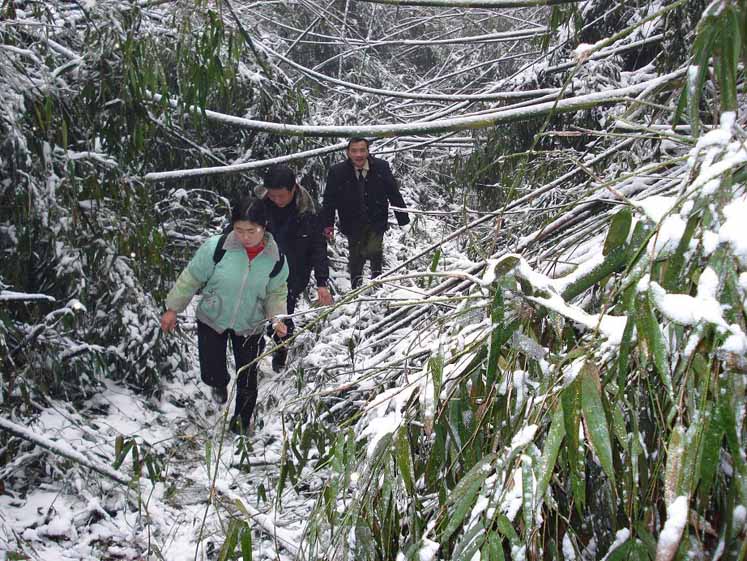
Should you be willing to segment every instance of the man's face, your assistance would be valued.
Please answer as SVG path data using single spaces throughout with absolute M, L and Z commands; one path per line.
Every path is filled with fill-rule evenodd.
M 351 143 L 347 150 L 348 156 L 353 163 L 356 169 L 359 169 L 363 168 L 368 157 L 369 153 L 367 143 L 364 141 L 360 141 Z
M 290 204 L 296 192 L 296 187 L 295 184 L 291 190 L 284 188 L 275 188 L 267 190 L 267 198 L 279 208 L 283 208 Z

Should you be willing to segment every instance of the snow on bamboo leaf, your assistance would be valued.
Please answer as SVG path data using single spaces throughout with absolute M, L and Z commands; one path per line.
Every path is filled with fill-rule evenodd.
M 595 452 L 605 473 L 614 487 L 615 483 L 615 472 L 612 457 L 611 439 L 602 399 L 598 368 L 588 361 L 580 374 L 581 392 L 581 409 L 584 415 L 585 427 Z
M 450 515 L 445 529 L 440 537 L 441 543 L 445 543 L 461 525 L 468 512 L 472 507 L 483 483 L 487 477 L 493 470 L 493 463 L 496 458 L 496 454 L 490 454 L 474 465 L 467 474 L 462 477 L 448 497 L 447 504 L 455 507 L 450 511 Z

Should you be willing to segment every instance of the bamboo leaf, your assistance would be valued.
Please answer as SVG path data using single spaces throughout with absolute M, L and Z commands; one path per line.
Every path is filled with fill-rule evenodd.
M 556 408 L 545 442 L 540 463 L 537 469 L 538 484 L 537 487 L 537 501 L 542 501 L 548 487 L 559 452 L 562 443 L 565 436 L 564 418 L 562 404 Z
M 239 540 L 239 531 L 244 526 L 243 522 L 237 519 L 232 519 L 229 524 L 229 527 L 226 533 L 226 537 L 218 556 L 218 561 L 227 561 L 234 553 Z
M 561 393 L 561 400 L 563 408 L 565 432 L 568 445 L 566 447 L 571 478 L 571 489 L 576 502 L 577 509 L 581 514 L 586 502 L 584 466 L 584 459 L 580 444 L 580 434 L 579 429 L 581 409 L 581 392 L 580 381 L 578 377 Z
M 685 431 L 680 423 L 672 430 L 667 448 L 667 460 L 666 464 L 664 485 L 665 489 L 665 506 L 670 506 L 679 495 L 682 458 L 684 450 Z
M 625 244 L 632 224 L 632 215 L 631 211 L 627 206 L 622 209 L 613 216 L 603 248 L 603 255 L 607 255 L 613 250 Z
M 492 472 L 492 462 L 496 459 L 496 454 L 490 454 L 475 464 L 472 468 L 458 483 L 448 498 L 447 504 L 454 506 L 446 528 L 441 535 L 440 539 L 442 543 L 446 542 L 460 526 L 467 513 L 473 506 L 478 493 L 488 474 Z
M 723 421 L 719 411 L 718 406 L 714 404 L 710 408 L 707 416 L 705 430 L 704 429 L 702 450 L 700 460 L 699 473 L 700 491 L 701 497 L 708 497 L 715 479 L 720 452 L 724 436 L 724 430 Z
M 591 443 L 604 471 L 614 487 L 615 483 L 615 475 L 612 457 L 612 451 L 610 435 L 601 396 L 599 376 L 597 369 L 592 363 L 587 362 L 579 375 L 581 383 L 581 406 L 585 421 L 585 425 L 590 437 Z
M 398 429 L 395 441 L 395 456 L 397 467 L 406 489 L 410 495 L 415 495 L 414 475 L 413 464 L 412 460 L 407 427 L 403 425 Z
M 647 344 L 649 357 L 653 359 L 654 366 L 661 379 L 663 384 L 667 390 L 670 400 L 674 400 L 674 395 L 663 335 L 650 303 L 650 295 L 647 292 L 638 299 L 636 316 L 638 331 L 639 335 L 644 338 Z
M 240 542 L 241 545 L 242 561 L 252 561 L 252 534 L 251 529 L 248 525 L 244 525 L 241 531 Z
M 717 63 L 717 72 L 719 79 L 721 91 L 721 112 L 737 110 L 737 67 L 741 42 L 740 37 L 741 33 L 737 14 L 732 6 L 727 5 L 719 18 L 721 30 L 719 35 L 720 53 Z
M 496 286 L 491 309 L 491 321 L 493 326 L 493 330 L 491 334 L 489 347 L 486 376 L 486 384 L 491 385 L 495 383 L 499 355 L 502 344 L 503 336 L 504 303 L 502 293 L 500 286 Z
M 489 532 L 486 543 L 482 550 L 482 558 L 486 561 L 505 561 L 501 541 L 496 532 Z

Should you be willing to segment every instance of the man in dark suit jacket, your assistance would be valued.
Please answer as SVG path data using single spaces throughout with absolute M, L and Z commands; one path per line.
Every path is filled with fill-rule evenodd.
M 364 138 L 353 138 L 348 142 L 347 153 L 348 159 L 333 166 L 329 171 L 323 201 L 324 233 L 328 239 L 333 239 L 335 215 L 339 213 L 339 229 L 349 240 L 349 260 L 348 267 L 353 288 L 361 286 L 363 266 L 370 259 L 372 278 L 381 274 L 383 261 L 383 236 L 388 227 L 389 203 L 402 209 L 405 205 L 388 163 L 369 154 L 369 141 Z M 408 213 L 395 210 L 395 216 L 399 225 L 403 226 L 409 223 Z

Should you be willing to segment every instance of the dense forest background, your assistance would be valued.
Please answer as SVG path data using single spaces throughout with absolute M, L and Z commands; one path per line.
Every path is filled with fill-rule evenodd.
M 242 0 L 1 0 L 0 15 L 0 549 L 3 559 L 346 559 L 365 560 L 638 559 L 746 559 L 747 539 L 747 375 L 747 141 L 746 126 L 747 4 L 742 0 L 357 0 L 250 2 Z M 350 135 L 373 138 L 372 152 L 391 162 L 414 220 L 407 229 L 388 231 L 385 278 L 351 291 L 345 274 L 345 240 L 329 246 L 336 304 L 317 309 L 309 293 L 289 370 L 278 377 L 265 371 L 256 435 L 236 442 L 225 434 L 225 412 L 213 410 L 195 369 L 194 332 L 188 317 L 176 337 L 159 333 L 164 295 L 199 243 L 225 226 L 231 201 L 257 184 L 270 164 L 287 161 L 316 198 Z

